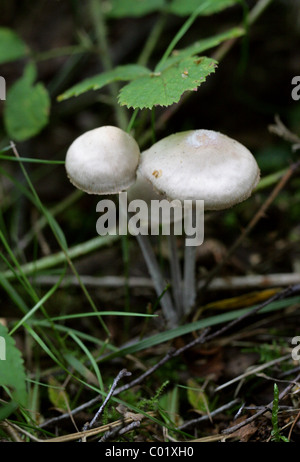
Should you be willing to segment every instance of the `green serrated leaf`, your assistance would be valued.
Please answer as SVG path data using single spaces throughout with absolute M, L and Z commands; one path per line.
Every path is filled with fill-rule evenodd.
M 8 91 L 4 111 L 4 121 L 7 133 L 11 139 L 18 141 L 23 141 L 32 137 L 39 133 L 48 123 L 50 108 L 50 99 L 47 91 L 42 83 L 33 84 L 36 76 L 36 67 L 30 64 L 25 68 L 23 76 L 14 83 Z
M 198 14 L 205 15 L 210 15 L 221 11 L 240 2 L 240 0 L 179 0 L 173 0 L 170 5 L 168 9 L 169 12 L 175 14 L 179 16 L 187 16 L 191 14 L 202 4 L 207 4 L 204 9 Z
M 11 392 L 12 397 L 14 401 L 21 405 L 26 406 L 27 401 L 26 378 L 23 361 L 20 350 L 16 347 L 14 339 L 9 335 L 6 327 L 0 324 L 0 387 L 8 387 Z
M 104 72 L 84 80 L 81 82 L 75 85 L 62 94 L 57 97 L 58 101 L 62 101 L 74 96 L 78 96 L 81 94 L 90 90 L 97 90 L 115 81 L 129 81 L 134 79 L 142 75 L 149 73 L 149 71 L 146 67 L 134 64 L 128 64 L 119 66 L 110 71 Z
M 179 101 L 180 98 L 185 91 L 194 90 L 204 82 L 209 74 L 213 73 L 217 64 L 215 60 L 205 57 L 188 57 L 171 65 L 165 68 L 160 72 L 154 73 L 150 73 L 134 80 L 122 88 L 119 95 L 119 103 L 128 107 L 139 108 L 151 108 L 157 105 L 162 106 L 168 106 Z
M 107 16 L 112 18 L 133 17 L 140 17 L 153 12 L 158 11 L 164 8 L 166 4 L 166 0 L 111 0 L 106 3 L 106 12 Z
M 4 27 L 0 27 L 0 64 L 13 61 L 23 57 L 28 54 L 28 49 L 26 45 L 18 35 L 12 30 Z

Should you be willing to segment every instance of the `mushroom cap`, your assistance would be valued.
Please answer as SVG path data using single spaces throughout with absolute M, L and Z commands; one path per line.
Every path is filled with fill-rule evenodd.
M 204 200 L 204 206 L 206 210 L 220 210 L 228 208 L 248 198 L 259 181 L 260 171 L 255 159 L 248 149 L 238 142 L 221 133 L 204 129 L 194 130 L 173 134 L 159 141 L 141 155 L 139 167 L 141 174 L 151 182 L 156 190 L 167 196 L 169 200 L 177 199 L 181 201 L 188 200 Z
M 111 194 L 118 193 L 126 189 L 135 182 L 140 153 L 138 145 L 132 136 L 117 127 L 111 126 L 103 126 L 86 132 L 73 141 L 67 152 L 65 165 L 68 177 L 73 185 L 86 192 L 92 194 Z

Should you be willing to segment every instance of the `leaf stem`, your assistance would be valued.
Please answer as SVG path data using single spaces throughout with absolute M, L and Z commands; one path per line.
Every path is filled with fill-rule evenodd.
M 157 65 L 155 69 L 155 72 L 159 72 L 177 44 L 186 33 L 200 13 L 208 6 L 210 2 L 206 1 L 200 5 L 199 6 L 189 17 L 177 33 L 169 45 L 163 56 Z

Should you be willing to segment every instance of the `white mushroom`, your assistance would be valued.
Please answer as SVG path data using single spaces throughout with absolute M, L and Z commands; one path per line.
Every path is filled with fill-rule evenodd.
M 118 193 L 126 189 L 135 182 L 140 153 L 139 147 L 132 136 L 117 127 L 111 126 L 103 126 L 84 133 L 80 136 L 72 143 L 67 152 L 65 165 L 68 177 L 73 185 L 87 193 L 94 194 L 113 194 Z
M 141 155 L 139 170 L 140 174 L 149 181 L 158 192 L 167 196 L 169 200 L 192 201 L 203 200 L 205 210 L 220 210 L 228 208 L 247 199 L 259 181 L 260 173 L 256 160 L 248 149 L 238 142 L 218 132 L 210 130 L 200 129 L 200 130 L 180 132 L 169 136 L 159 141 Z M 195 300 L 196 292 L 195 269 L 195 247 L 185 247 L 184 275 L 184 313 L 188 313 Z
M 138 145 L 132 136 L 117 127 L 111 126 L 102 126 L 102 127 L 91 130 L 81 135 L 72 143 L 67 152 L 65 165 L 67 174 L 72 184 L 79 189 L 90 194 L 99 194 L 99 195 L 120 193 L 125 190 L 135 183 L 137 169 L 140 158 L 140 151 Z M 174 310 L 170 295 L 166 290 L 166 285 L 161 273 L 154 253 L 147 239 L 147 236 L 138 235 L 137 238 L 152 278 L 165 315 L 168 322 L 172 324 L 174 317 Z

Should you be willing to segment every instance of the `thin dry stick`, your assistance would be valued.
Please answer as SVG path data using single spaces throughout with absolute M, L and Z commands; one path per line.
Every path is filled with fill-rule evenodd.
M 158 362 L 151 368 L 129 383 L 115 390 L 115 395 L 119 394 L 124 391 L 130 388 L 143 382 L 143 380 L 152 374 L 159 368 L 171 359 L 178 356 L 188 349 L 196 345 L 205 341 L 205 336 L 209 329 L 205 329 L 200 336 L 188 344 L 178 349 L 168 351 L 166 355 Z
M 241 276 L 234 276 L 216 277 L 207 288 L 207 290 L 213 291 L 239 289 L 266 288 L 273 286 L 278 287 L 288 286 L 300 283 L 300 273 L 277 273 L 264 275 L 256 274 L 252 274 Z M 125 277 L 121 276 L 99 276 L 80 275 L 81 282 L 87 287 L 104 287 L 123 288 L 126 281 Z M 154 289 L 152 278 L 142 277 L 128 277 L 128 286 L 131 288 L 141 288 Z M 51 286 L 55 285 L 59 280 L 60 276 L 50 275 L 36 275 L 35 280 L 36 284 Z M 71 285 L 78 285 L 78 281 L 76 277 L 72 275 L 66 275 L 59 286 L 64 287 Z M 198 289 L 200 290 L 204 284 L 203 280 L 198 282 Z
M 293 422 L 288 435 L 288 438 L 290 441 L 292 433 L 295 426 L 295 425 L 299 419 L 300 417 L 300 411 L 299 411 L 296 417 Z
M 132 372 L 128 372 L 126 369 L 122 369 L 114 380 L 109 392 L 106 397 L 104 401 L 97 412 L 94 417 L 89 424 L 86 425 L 84 429 L 92 428 L 102 414 L 108 402 L 113 395 L 115 390 L 118 383 L 123 377 L 130 376 Z
M 264 217 L 267 210 L 294 173 L 298 169 L 300 165 L 300 160 L 290 166 L 288 170 L 275 187 L 270 194 L 267 199 L 262 205 L 258 211 L 254 216 L 238 238 L 228 251 L 226 255 L 223 259 L 208 275 L 205 282 L 202 287 L 202 291 L 206 290 L 206 289 L 211 282 L 215 276 L 221 269 L 235 251 L 256 225 L 261 218 Z
M 134 421 L 125 426 L 125 427 L 121 425 L 110 431 L 106 432 L 103 436 L 99 441 L 100 442 L 105 442 L 117 435 L 122 435 L 140 426 L 141 422 L 139 419 L 138 421 Z
M 211 412 L 210 411 L 210 415 L 205 415 L 198 418 L 196 418 L 186 422 L 178 427 L 176 428 L 179 430 L 183 430 L 193 425 L 196 425 L 201 422 L 208 420 L 210 420 L 210 417 L 213 417 L 228 409 L 229 409 L 235 405 L 239 402 L 239 399 L 235 399 L 228 403 Z
M 275 295 L 240 317 L 232 321 L 213 333 L 208 335 L 209 329 L 204 330 L 201 335 L 189 343 L 176 350 L 171 350 L 154 366 L 138 377 L 127 384 L 114 390 L 114 396 L 115 396 L 128 389 L 143 382 L 143 380 L 149 376 L 164 364 L 172 358 L 178 356 L 184 352 L 198 344 L 210 341 L 230 330 L 240 322 L 253 315 L 266 306 L 276 300 L 287 297 L 300 291 L 300 284 L 283 290 L 275 294 Z M 101 395 L 96 397 L 72 410 L 71 414 L 73 415 L 97 403 L 101 399 Z M 69 417 L 69 413 L 44 421 L 39 427 L 42 428 L 56 423 Z
M 244 426 L 252 422 L 262 415 L 268 411 L 272 411 L 273 403 L 273 401 L 272 401 L 262 409 L 252 416 L 246 419 L 242 422 L 227 429 L 223 430 L 222 434 L 229 434 L 234 432 Z M 279 400 L 280 400 L 289 393 L 289 392 L 294 385 L 294 383 L 299 381 L 300 377 L 300 374 L 298 374 L 292 383 L 291 383 L 281 392 L 279 396 Z

